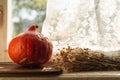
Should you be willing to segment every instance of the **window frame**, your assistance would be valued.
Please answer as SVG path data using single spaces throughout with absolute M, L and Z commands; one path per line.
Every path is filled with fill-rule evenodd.
M 11 8 L 12 10 L 11 3 L 12 0 L 0 0 L 0 5 L 2 6 L 2 10 L 3 14 L 2 17 L 3 17 L 2 21 L 2 25 L 0 27 L 0 62 L 9 62 L 10 60 L 7 52 L 8 48 L 8 45 L 11 39 L 12 39 L 11 35 L 12 29 L 12 18 L 11 13 L 12 15 L 12 11 Z

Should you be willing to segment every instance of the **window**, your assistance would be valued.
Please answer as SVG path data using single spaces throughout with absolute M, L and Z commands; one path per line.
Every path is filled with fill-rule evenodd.
M 46 0 L 12 0 L 12 6 L 13 4 L 12 8 L 13 6 L 12 10 L 12 14 L 13 18 L 12 17 L 13 25 L 13 37 L 22 32 L 26 30 L 30 25 L 35 24 L 39 25 L 40 26 L 40 30 L 41 32 L 43 22 L 45 18 L 46 10 Z
M 60 46 L 64 46 L 62 45 L 69 44 L 75 46 L 84 47 L 88 47 L 94 49 L 98 49 L 107 51 L 112 50 L 110 51 L 119 50 L 120 48 L 120 38 L 119 34 L 120 28 L 119 24 L 120 20 L 120 0 L 71 0 L 57 0 L 53 1 L 49 0 L 48 1 L 44 0 L 0 0 L 0 6 L 2 6 L 3 16 L 3 24 L 0 28 L 0 53 L 1 53 L 5 52 L 8 44 L 11 38 L 12 38 L 18 34 L 26 30 L 26 28 L 30 26 L 32 24 L 38 24 L 40 27 L 40 31 L 41 29 L 43 34 L 54 40 L 55 45 Z M 47 8 L 47 15 L 46 12 L 46 3 L 48 3 Z M 44 23 L 44 26 L 43 23 L 43 22 L 46 16 L 46 19 Z M 43 29 L 42 26 L 42 24 L 43 25 Z M 2 54 L 0 54 L 0 55 L 4 55 Z

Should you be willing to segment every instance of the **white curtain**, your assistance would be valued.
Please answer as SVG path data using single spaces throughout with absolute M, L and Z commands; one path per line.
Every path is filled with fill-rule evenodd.
M 54 43 L 54 47 L 59 48 L 65 46 L 69 44 L 71 46 L 76 47 L 89 48 L 94 50 L 111 51 L 120 50 L 120 0 L 48 0 L 47 3 L 47 11 L 46 18 L 44 22 L 42 32 L 43 34 L 51 39 L 52 39 L 53 43 Z

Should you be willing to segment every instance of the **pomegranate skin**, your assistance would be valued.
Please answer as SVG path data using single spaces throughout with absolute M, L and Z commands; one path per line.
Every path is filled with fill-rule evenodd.
M 16 63 L 23 66 L 35 66 L 44 64 L 48 62 L 52 55 L 53 47 L 53 45 L 51 41 L 46 37 L 45 37 L 41 34 L 37 32 L 38 25 L 37 27 L 37 25 L 33 25 L 25 32 L 20 34 L 14 38 L 13 38 L 9 44 L 8 49 L 8 53 L 11 59 Z

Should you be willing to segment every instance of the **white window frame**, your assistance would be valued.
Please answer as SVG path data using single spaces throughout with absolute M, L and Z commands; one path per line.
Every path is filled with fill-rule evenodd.
M 8 61 L 6 62 L 10 61 L 7 51 L 8 47 L 8 45 L 12 37 L 12 35 L 11 34 L 13 29 L 12 28 L 12 18 L 11 13 L 12 15 L 12 11 L 11 8 L 12 10 L 11 3 L 12 0 L 0 0 L 0 6 L 2 6 L 2 10 L 3 14 L 2 17 L 3 15 L 2 24 L 0 27 L 0 62 L 4 62 Z

